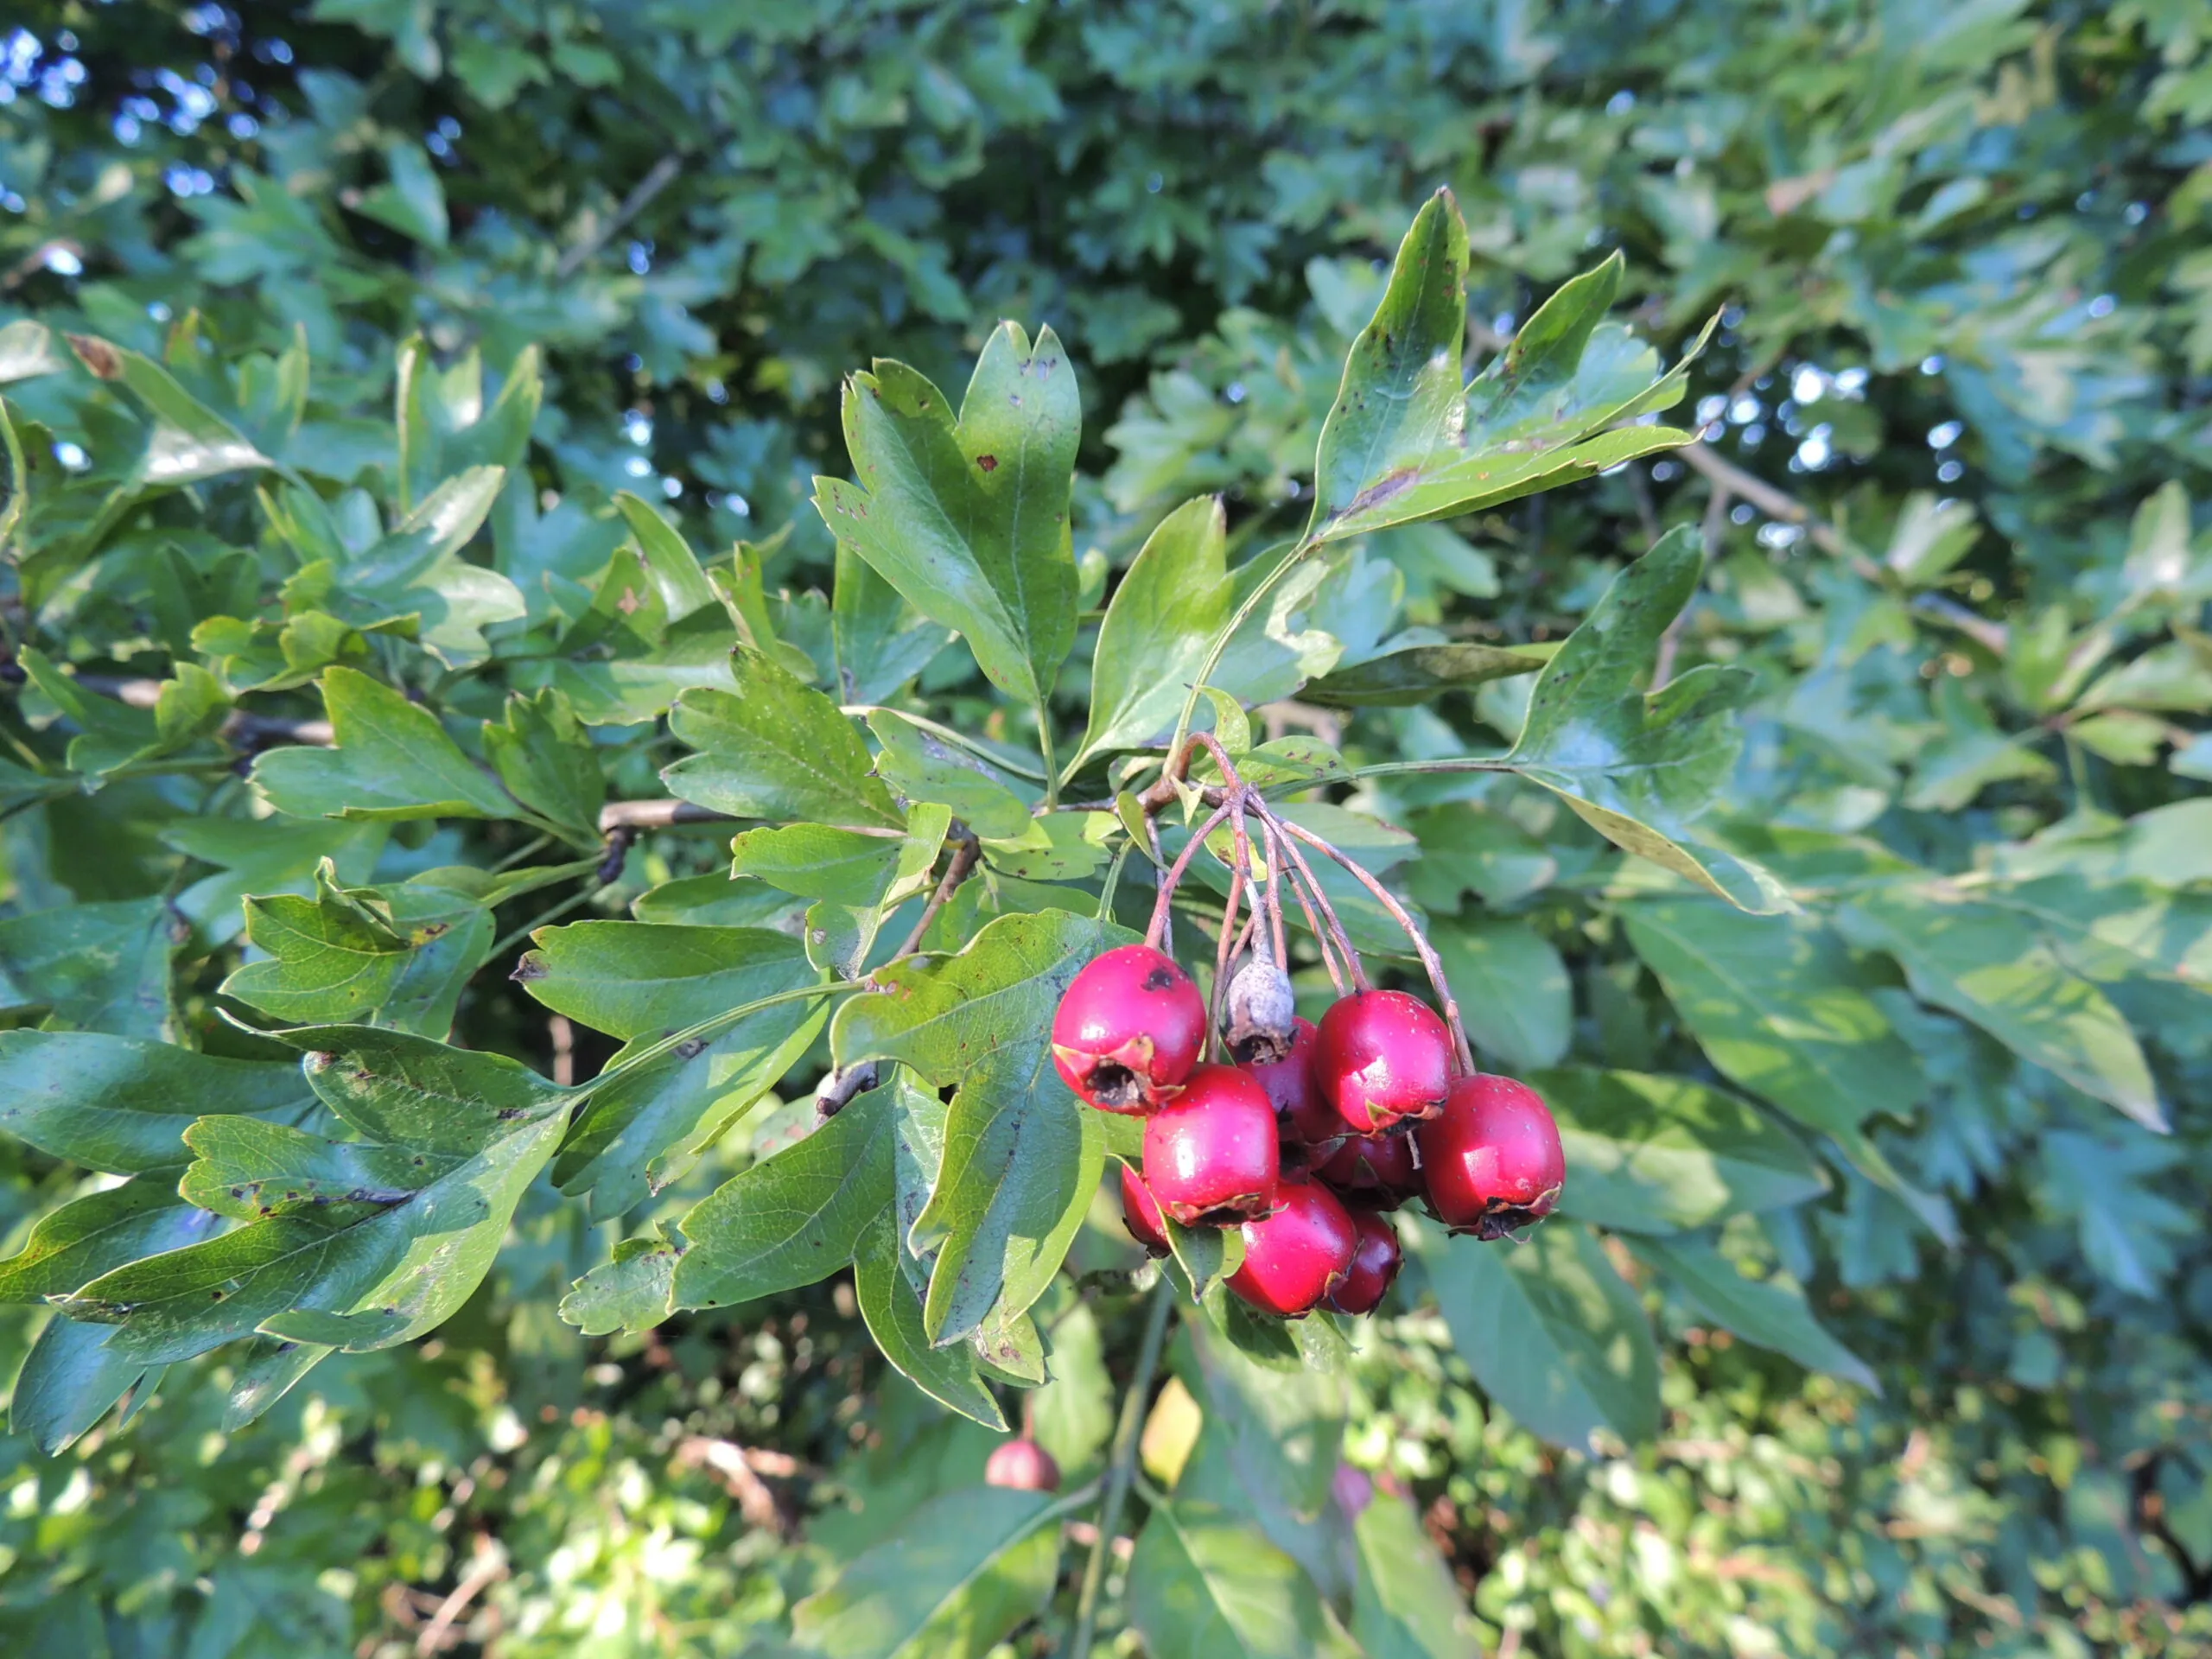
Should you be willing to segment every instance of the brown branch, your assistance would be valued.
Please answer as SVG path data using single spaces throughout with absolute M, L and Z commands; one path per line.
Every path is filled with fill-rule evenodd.
M 598 825 L 602 833 L 611 835 L 621 828 L 633 830 L 702 823 L 734 822 L 739 821 L 726 814 L 675 799 L 609 802 L 601 811 Z
M 891 960 L 896 962 L 915 953 L 931 924 L 976 866 L 980 855 L 980 841 L 972 835 L 965 835 L 956 843 L 956 849 L 944 874 L 911 931 Z
M 445 1650 L 448 1634 L 472 1599 L 509 1571 L 505 1552 L 490 1537 L 480 1534 L 476 1536 L 474 1558 L 467 1572 L 418 1634 L 414 1649 L 418 1656 L 430 1656 Z
M 1721 490 L 1743 500 L 1772 519 L 1804 527 L 1814 543 L 1830 554 L 1841 555 L 1847 549 L 1836 528 L 1816 517 L 1808 507 L 1780 489 L 1719 456 L 1709 445 L 1699 442 L 1672 452 Z
M 677 175 L 684 162 L 682 155 L 672 153 L 663 156 L 624 199 L 611 217 L 602 225 L 563 254 L 556 265 L 556 277 L 568 279 L 642 212 Z

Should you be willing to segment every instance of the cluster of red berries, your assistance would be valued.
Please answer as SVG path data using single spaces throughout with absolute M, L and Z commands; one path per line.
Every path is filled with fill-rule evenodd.
M 1450 1229 L 1491 1239 L 1548 1214 L 1565 1179 L 1558 1129 L 1540 1096 L 1502 1076 L 1456 1075 L 1454 1043 L 1443 1019 L 1421 999 L 1394 990 L 1357 989 L 1332 1004 L 1319 1022 L 1239 1019 L 1232 1027 L 1234 1064 L 1203 1064 L 1210 1018 L 1196 983 L 1169 956 L 1148 944 L 1131 944 L 1103 954 L 1077 974 L 1058 1006 L 1052 1035 L 1058 1072 L 1070 1087 L 1093 1107 L 1144 1117 L 1142 1172 L 1122 1170 L 1124 1217 L 1132 1234 L 1156 1255 L 1169 1250 L 1163 1216 L 1185 1227 L 1240 1227 L 1245 1257 L 1227 1284 L 1248 1304 L 1274 1315 L 1300 1317 L 1319 1305 L 1352 1315 L 1373 1311 L 1401 1268 L 1399 1237 L 1383 1212 L 1417 1197 Z

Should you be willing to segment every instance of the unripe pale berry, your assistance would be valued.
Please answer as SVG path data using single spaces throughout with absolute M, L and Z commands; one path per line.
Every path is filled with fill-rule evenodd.
M 1314 1081 L 1312 1065 L 1318 1040 L 1316 1027 L 1301 1017 L 1294 1020 L 1293 1047 L 1282 1059 L 1271 1063 L 1252 1064 L 1243 1067 L 1265 1090 L 1276 1112 L 1280 1135 L 1287 1144 L 1305 1149 L 1308 1164 L 1326 1156 L 1345 1133 L 1341 1121 Z
M 1231 1066 L 1201 1065 L 1190 1074 L 1179 1095 L 1146 1119 L 1143 1140 L 1143 1181 L 1165 1214 L 1184 1225 L 1226 1225 L 1268 1213 L 1274 1201 L 1280 1168 L 1275 1117 L 1265 1092 L 1249 1075 Z
M 1340 1313 L 1354 1315 L 1369 1314 L 1380 1304 L 1402 1265 L 1402 1253 L 1396 1230 L 1385 1216 L 1373 1211 L 1354 1207 L 1351 1211 L 1357 1234 L 1351 1263 L 1345 1277 L 1328 1299 L 1329 1306 Z
M 1403 1122 L 1433 1117 L 1440 1111 L 1452 1083 L 1452 1044 L 1444 1020 L 1423 1001 L 1404 992 L 1371 989 L 1344 997 L 1327 1009 L 1319 1028 L 1313 1076 L 1322 1093 L 1332 1103 L 1350 1134 L 1383 1134 Z
M 1352 1263 L 1358 1234 L 1351 1217 L 1338 1199 L 1319 1182 L 1287 1179 L 1277 1189 L 1278 1207 L 1269 1216 L 1243 1224 L 1244 1261 L 1226 1282 L 1230 1289 L 1255 1309 L 1285 1317 L 1302 1317 L 1339 1287 Z
M 1316 1172 L 1321 1180 L 1349 1199 L 1382 1208 L 1395 1208 L 1423 1190 L 1412 1135 L 1397 1135 L 1345 1138 Z
M 1460 1080 L 1452 1087 L 1442 1114 L 1417 1130 L 1425 1187 L 1435 1215 L 1451 1229 L 1491 1240 L 1548 1215 L 1563 1185 L 1567 1168 L 1557 1126 L 1540 1095 L 1522 1084 L 1502 1076 L 1479 1075 Z
M 1125 1226 L 1134 1239 L 1152 1255 L 1161 1256 L 1170 1254 L 1171 1248 L 1159 1205 L 1143 1181 L 1128 1165 L 1121 1165 L 1121 1188 Z
M 1070 984 L 1055 1013 L 1052 1039 L 1056 1067 L 1066 1084 L 1089 1103 L 1110 1111 L 1139 1115 L 1155 1109 L 1187 1077 L 1203 1052 L 1207 1025 L 1205 1004 L 1194 982 L 1172 958 L 1147 945 L 1132 944 L 1104 953 L 1085 966 Z
M 986 1462 L 985 1482 L 995 1486 L 1047 1492 L 1057 1491 L 1060 1484 L 1060 1472 L 1054 1459 L 1036 1441 L 1024 1437 L 1008 1440 L 995 1447 Z

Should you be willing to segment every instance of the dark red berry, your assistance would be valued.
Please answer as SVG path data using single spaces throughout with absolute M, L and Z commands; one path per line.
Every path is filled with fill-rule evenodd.
M 1152 1255 L 1163 1256 L 1171 1253 L 1164 1223 L 1158 1204 L 1141 1179 L 1126 1163 L 1121 1166 L 1121 1185 L 1125 1226 L 1132 1236 Z
M 1323 1096 L 1314 1080 L 1312 1064 L 1319 1037 L 1313 1023 L 1299 1017 L 1294 1020 L 1293 1048 L 1282 1059 L 1271 1063 L 1247 1065 L 1244 1068 L 1265 1090 L 1276 1112 L 1280 1135 L 1286 1142 L 1306 1149 L 1308 1164 L 1323 1157 L 1345 1135 L 1344 1128 L 1333 1106 Z
M 1193 1070 L 1179 1095 L 1146 1120 L 1143 1139 L 1143 1182 L 1165 1213 L 1184 1225 L 1223 1225 L 1267 1214 L 1274 1201 L 1280 1167 L 1275 1118 L 1264 1090 L 1249 1075 L 1233 1067 L 1209 1065 Z
M 986 1462 L 985 1482 L 995 1486 L 1047 1492 L 1058 1491 L 1061 1475 L 1054 1459 L 1033 1440 L 1017 1437 L 995 1447 Z
M 1357 1236 L 1352 1217 L 1334 1195 L 1317 1182 L 1289 1178 L 1278 1185 L 1275 1211 L 1242 1226 L 1246 1256 L 1227 1282 L 1229 1288 L 1250 1305 L 1265 1312 L 1286 1317 L 1303 1316 L 1338 1287 L 1352 1264 Z
M 1351 1134 L 1370 1135 L 1387 1132 L 1404 1122 L 1433 1117 L 1440 1111 L 1452 1083 L 1452 1044 L 1442 1018 L 1415 996 L 1393 990 L 1369 990 L 1342 998 L 1327 1010 L 1319 1028 L 1314 1065 L 1314 1079 Z
M 1172 958 L 1146 944 L 1130 944 L 1101 954 L 1078 973 L 1058 1003 L 1051 1036 L 1057 1070 L 1067 1085 L 1089 1103 L 1110 1111 L 1142 1115 L 1158 1108 L 1187 1077 L 1203 1052 L 1207 1027 L 1206 1006 L 1194 982 Z
M 1356 1207 L 1351 1211 L 1357 1234 L 1351 1264 L 1344 1281 L 1329 1297 L 1329 1306 L 1340 1313 L 1355 1315 L 1369 1314 L 1380 1304 L 1402 1265 L 1402 1253 L 1395 1229 L 1382 1213 Z
M 1566 1171 L 1562 1146 L 1554 1118 L 1538 1093 L 1521 1083 L 1502 1076 L 1478 1075 L 1456 1083 L 1440 1116 L 1417 1130 L 1424 1182 L 1433 1211 L 1451 1230 L 1491 1240 L 1548 1215 L 1563 1185 Z
M 1319 1177 L 1341 1195 L 1382 1208 L 1394 1208 L 1423 1191 L 1411 1135 L 1346 1137 L 1317 1171 Z

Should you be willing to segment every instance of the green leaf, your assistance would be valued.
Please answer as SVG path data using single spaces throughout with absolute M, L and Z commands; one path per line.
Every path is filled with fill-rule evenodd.
M 524 616 L 528 607 L 507 576 L 461 557 L 461 550 L 480 530 L 505 486 L 504 468 L 480 465 L 443 480 L 380 541 L 334 570 L 318 560 L 296 576 L 284 592 L 294 604 L 327 598 L 332 611 L 365 630 L 389 631 L 404 618 L 414 619 L 407 632 L 448 667 L 474 665 L 490 654 L 484 627 Z
M 370 1141 L 432 1154 L 474 1157 L 490 1141 L 518 1126 L 559 1112 L 566 1094 L 518 1062 L 497 1054 L 464 1050 L 419 1036 L 365 1026 L 306 1027 L 270 1034 L 305 1053 L 302 1070 L 318 1098 L 344 1122 Z
M 662 775 L 671 794 L 737 817 L 810 821 L 855 828 L 901 828 L 905 821 L 883 783 L 871 773 L 871 760 L 861 736 L 835 703 L 758 653 L 741 651 L 733 660 L 736 691 L 696 689 L 683 692 L 671 715 L 671 732 L 697 752 L 664 768 Z
M 0 1007 L 46 1007 L 54 1027 L 151 1039 L 168 1036 L 175 1022 L 170 965 L 178 929 L 165 904 L 158 898 L 43 910 L 0 921 Z
M 575 1281 L 559 1305 L 560 1316 L 588 1336 L 601 1336 L 618 1331 L 636 1335 L 665 1321 L 673 1310 L 673 1278 L 684 1247 L 669 1242 L 658 1228 L 653 1236 L 624 1239 L 616 1244 L 610 1259 Z
M 1214 1505 L 1186 1502 L 1157 1506 L 1141 1535 L 1128 1570 L 1128 1617 L 1152 1659 L 1353 1659 L 1358 1651 L 1343 1634 L 1306 1572 L 1252 1526 L 1235 1520 Z
M 1052 1599 L 1060 1554 L 1059 1530 L 1047 1494 L 977 1486 L 940 1495 L 905 1518 L 893 1535 L 863 1553 L 845 1567 L 830 1587 L 799 1601 L 792 1609 L 793 1643 L 797 1651 L 831 1656 L 831 1659 L 981 1659 L 1020 1625 L 1042 1613 Z
M 836 550 L 831 616 L 833 644 L 838 669 L 838 694 L 846 703 L 876 703 L 889 698 L 915 677 L 955 637 L 950 630 L 920 618 L 890 583 L 842 540 Z
M 594 653 L 580 660 L 564 657 L 550 664 L 550 678 L 569 697 L 580 720 L 589 725 L 626 725 L 658 719 L 685 692 L 697 689 L 727 692 L 736 688 L 732 654 L 738 639 L 726 615 L 704 609 L 667 632 L 666 637 L 645 648 L 621 651 L 611 658 Z M 626 587 L 616 594 L 616 603 L 632 591 Z
M 251 1118 L 225 1116 L 200 1119 L 185 1132 L 185 1141 L 197 1156 L 177 1186 L 181 1198 L 215 1214 L 242 1222 L 337 1203 L 388 1205 L 402 1203 L 462 1160 L 453 1154 L 430 1155 L 400 1147 L 333 1140 L 295 1128 Z
M 689 1212 L 681 1225 L 690 1246 L 674 1268 L 672 1305 L 680 1307 L 728 1306 L 821 1281 L 853 1261 L 862 1234 L 885 1216 L 892 1199 L 894 1114 L 893 1091 L 888 1085 L 863 1094 L 804 1139 L 733 1178 Z
M 1478 1051 L 1494 1053 L 1514 1071 L 1555 1065 L 1566 1055 L 1573 1033 L 1573 995 L 1565 965 L 1555 947 L 1526 922 L 1502 918 L 1486 918 L 1438 928 L 1432 936 L 1471 1040 Z
M 521 816 L 517 806 L 493 779 L 465 755 L 429 711 L 410 702 L 404 694 L 353 670 L 332 667 L 320 683 L 337 743 L 331 750 L 300 745 L 271 749 L 257 760 L 253 775 L 256 786 L 276 810 L 294 816 L 397 820 L 453 817 L 510 818 Z
M 1082 419 L 1074 373 L 1053 331 L 1041 329 L 1033 347 L 1018 324 L 1000 324 L 985 344 L 956 423 L 947 398 L 923 376 L 902 364 L 879 359 L 873 373 L 855 373 L 846 385 L 842 421 L 858 482 L 817 478 L 816 501 L 824 522 L 923 614 L 962 633 L 988 679 L 1027 706 L 1039 706 L 1075 639 L 1077 575 L 1070 542 L 1070 490 Z
M 1862 890 L 1838 914 L 1838 925 L 1860 948 L 1885 950 L 1897 958 L 1916 997 L 1974 1023 L 2017 1053 L 2155 1130 L 2166 1128 L 2165 1116 L 2143 1051 L 2119 1011 L 2097 986 L 2069 966 L 2034 916 L 1974 900 L 1971 894 L 1942 881 L 1923 881 Z
M 310 1370 L 337 1351 L 331 1346 L 263 1338 L 250 1343 L 233 1369 L 233 1381 L 222 1420 L 222 1431 L 228 1434 L 251 1424 L 274 1407 Z
M 221 685 L 207 671 L 191 664 L 179 664 L 174 678 L 162 684 L 154 708 L 145 709 L 86 691 L 37 650 L 25 646 L 18 658 L 36 692 L 81 729 L 68 746 L 67 763 L 71 771 L 97 779 L 132 764 L 175 752 L 214 731 L 232 705 Z
M 245 938 L 270 959 L 249 962 L 226 979 L 220 991 L 283 1020 L 297 1023 L 375 1023 L 441 1039 L 449 1030 L 461 989 L 492 942 L 490 911 L 444 888 L 415 885 L 349 889 L 339 886 L 334 866 L 326 858 L 317 869 L 315 896 L 274 895 L 245 900 Z
M 67 1294 L 105 1273 L 130 1262 L 197 1243 L 221 1229 L 218 1217 L 190 1206 L 165 1180 L 156 1178 L 88 1192 L 41 1216 L 16 1255 L 0 1262 L 0 1302 L 34 1303 Z
M 0 327 L 0 385 L 60 372 L 67 367 L 68 361 L 57 348 L 53 330 L 35 320 L 21 319 Z
M 1745 859 L 1692 842 L 1688 823 L 1711 804 L 1731 779 L 1743 739 L 1731 715 L 1750 696 L 1754 680 L 1747 669 L 1707 664 L 1693 669 L 1648 697 L 1635 688 L 1634 677 L 1651 661 L 1664 629 L 1697 589 L 1703 561 L 1696 530 L 1686 526 L 1662 537 L 1644 556 L 1616 577 L 1599 602 L 1547 664 L 1536 681 L 1525 726 L 1503 765 L 1558 794 L 1573 811 L 1617 845 L 1686 877 L 1746 910 L 1763 913 L 1788 907 L 1788 899 L 1772 877 Z
M 518 802 L 561 831 L 563 837 L 579 849 L 594 849 L 602 844 L 598 819 L 607 791 L 598 757 L 569 699 L 559 690 L 547 689 L 531 697 L 518 694 L 509 698 L 503 725 L 486 721 L 483 727 L 485 753 L 503 785 Z
M 995 768 L 968 750 L 950 746 L 896 713 L 880 709 L 868 716 L 868 725 L 883 747 L 875 762 L 876 772 L 896 794 L 910 801 L 943 804 L 977 836 L 988 838 L 1019 837 L 1031 828 L 1030 806 Z
M 1686 1078 L 1574 1067 L 1532 1073 L 1526 1080 L 1542 1095 L 1559 1122 L 1570 1176 L 1560 1204 L 1565 1212 L 1609 1228 L 1660 1234 L 1695 1228 L 1732 1214 L 1785 1207 L 1818 1197 L 1828 1189 L 1826 1176 L 1796 1138 L 1736 1097 Z
M 903 1252 L 894 1211 L 887 1205 L 862 1229 L 854 1246 L 855 1288 L 864 1322 L 884 1357 L 914 1384 L 944 1406 L 994 1430 L 1004 1430 L 1005 1421 L 990 1391 L 979 1375 L 976 1354 L 966 1344 L 935 1347 L 926 1330 L 923 1306 L 901 1264 Z
M 1638 1296 L 1612 1268 L 1595 1235 L 1576 1222 L 1555 1220 L 1540 1225 L 1518 1246 L 1447 1236 L 1431 1226 L 1418 1230 L 1414 1246 L 1460 1356 L 1487 1394 L 1531 1432 L 1560 1446 L 1583 1446 L 1602 1429 L 1633 1444 L 1651 1439 L 1660 1425 L 1656 1349 Z
M 219 1058 L 162 1043 L 110 1035 L 19 1030 L 0 1033 L 0 1128 L 53 1157 L 115 1174 L 183 1166 L 191 1157 L 181 1136 L 191 1120 L 215 1110 L 295 1120 L 314 1110 L 315 1096 L 296 1066 Z
M 67 340 L 79 359 L 99 379 L 124 385 L 154 417 L 146 448 L 118 496 L 127 503 L 143 485 L 173 487 L 237 471 L 263 468 L 272 464 L 234 425 L 190 393 L 164 367 L 139 353 L 94 336 L 71 334 Z
M 660 925 L 760 926 L 789 932 L 802 906 L 788 894 L 761 880 L 735 880 L 717 874 L 669 880 L 642 893 L 632 902 L 632 912 L 638 920 Z
M 658 508 L 630 492 L 621 492 L 615 496 L 615 505 L 639 548 L 644 572 L 658 591 L 669 620 L 679 620 L 696 610 L 719 604 L 714 588 L 696 557 L 678 531 Z
M 1346 1391 L 1341 1377 L 1304 1369 L 1293 1372 L 1255 1362 L 1199 1320 L 1187 1323 L 1190 1363 L 1178 1367 L 1205 1412 L 1209 1433 L 1221 1435 L 1224 1452 L 1256 1513 L 1281 1512 L 1306 1522 L 1316 1518 L 1329 1502 L 1347 1419 Z
M 1783 1282 L 1747 1278 L 1706 1239 L 1680 1236 L 1664 1239 L 1641 1237 L 1629 1241 L 1631 1250 L 1669 1281 L 1701 1316 L 1748 1342 L 1779 1352 L 1808 1368 L 1881 1393 L 1879 1382 L 1871 1369 L 1816 1322 L 1801 1290 Z
M 1338 669 L 1306 685 L 1300 693 L 1302 700 L 1325 707 L 1345 709 L 1408 706 L 1429 701 L 1450 690 L 1471 689 L 1485 682 L 1540 671 L 1543 658 L 1501 647 L 1457 643 L 1414 645 L 1371 658 L 1350 667 Z
M 1352 1532 L 1357 1555 L 1350 1631 L 1368 1659 L 1458 1659 L 1480 1651 L 1477 1626 L 1447 1567 L 1406 1499 L 1377 1490 L 1353 1522 Z
M 594 920 L 541 929 L 532 936 L 536 948 L 524 954 L 512 976 L 536 1001 L 559 1014 L 626 1040 L 645 1037 L 657 1039 L 752 1001 L 819 982 L 806 960 L 802 942 L 784 932 L 766 929 Z
M 905 844 L 904 841 L 815 823 L 796 823 L 742 831 L 733 838 L 733 877 L 752 877 L 782 893 L 853 906 L 875 905 L 892 885 Z
M 1067 769 L 1071 776 L 1093 754 L 1165 741 L 1174 727 L 1188 689 L 1205 669 L 1212 644 L 1261 580 L 1277 566 L 1265 556 L 1229 569 L 1225 513 L 1218 497 L 1203 497 L 1184 503 L 1154 531 L 1117 586 L 1107 609 L 1093 660 L 1089 729 Z M 1288 696 L 1311 675 L 1325 672 L 1339 653 L 1337 642 L 1324 632 L 1293 632 L 1293 618 L 1327 572 L 1318 561 L 1290 576 L 1230 639 L 1208 678 L 1211 687 L 1241 702 L 1259 703 Z
M 994 1047 L 968 1070 L 949 1107 L 941 1158 L 931 1197 L 906 1234 L 908 1248 L 938 1254 L 925 1303 L 925 1324 L 939 1344 L 955 1341 L 978 1331 L 995 1308 L 1003 1319 L 1025 1312 L 1045 1291 L 1061 1264 L 1096 1192 L 1103 1161 L 1103 1136 L 1088 1112 L 1057 1077 L 1047 1042 Z
M 448 242 L 448 221 L 444 194 L 433 163 L 420 143 L 394 139 L 384 149 L 390 179 L 362 194 L 354 209 L 420 243 L 442 250 Z
M 1661 374 L 1657 355 L 1602 319 L 1618 293 L 1624 264 L 1618 255 L 1564 284 L 1523 326 L 1505 352 L 1461 391 L 1467 262 L 1466 232 L 1451 194 L 1440 190 L 1419 213 L 1402 245 L 1381 303 L 1348 354 L 1341 388 L 1322 429 L 1308 541 L 1333 541 L 1431 518 L 1462 514 L 1588 476 L 1624 461 L 1691 442 L 1692 434 L 1651 424 L 1604 430 L 1675 404 L 1711 326 L 1670 373 Z
M 106 1349 L 107 1331 L 56 1314 L 44 1325 L 14 1381 L 10 1394 L 10 1429 L 29 1438 L 48 1456 L 57 1455 L 99 1421 L 111 1406 L 126 1397 L 125 1412 L 146 1397 L 162 1371 Z

